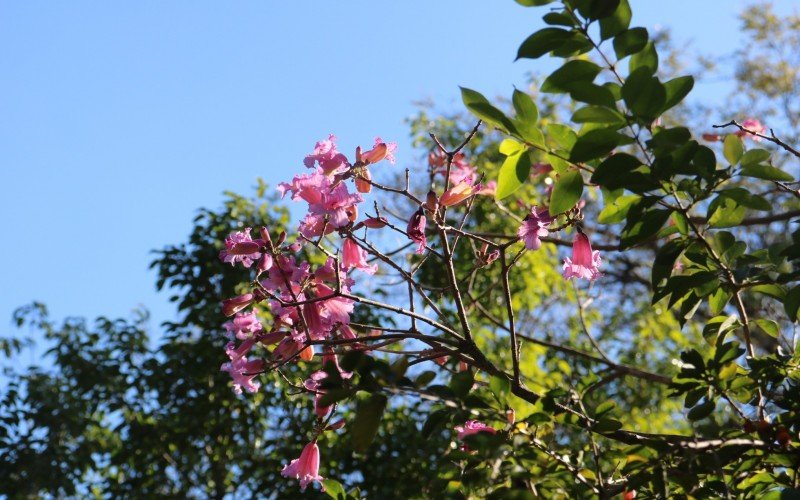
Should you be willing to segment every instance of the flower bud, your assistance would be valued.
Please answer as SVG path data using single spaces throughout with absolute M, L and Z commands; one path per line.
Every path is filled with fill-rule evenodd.
M 369 228 L 375 229 L 379 229 L 384 227 L 388 224 L 388 220 L 383 217 L 369 217 L 363 221 L 363 225 Z
M 510 408 L 506 410 L 506 414 L 507 422 L 512 425 L 515 423 L 515 410 Z
M 437 211 L 439 203 L 437 194 L 432 190 L 430 190 L 427 195 L 426 200 L 424 207 L 426 209 L 431 213 L 435 213 Z
M 372 149 L 362 154 L 361 157 L 362 161 L 366 164 L 376 163 L 386 158 L 389 151 L 387 143 L 379 143 Z
M 360 172 L 355 179 L 355 183 L 357 191 L 361 193 L 367 193 L 371 192 L 372 188 L 371 179 L 371 175 L 368 169 L 365 167 L 359 170 Z
M 264 253 L 261 258 L 258 265 L 258 269 L 259 273 L 264 272 L 268 270 L 272 267 L 273 263 L 273 259 L 272 255 L 268 253 Z
M 271 246 L 272 244 L 271 238 L 269 232 L 267 228 L 262 226 L 260 230 L 260 234 L 265 243 Z
M 224 316 L 232 316 L 251 305 L 254 301 L 255 297 L 252 293 L 248 293 L 233 298 L 227 299 L 222 302 L 223 312 Z

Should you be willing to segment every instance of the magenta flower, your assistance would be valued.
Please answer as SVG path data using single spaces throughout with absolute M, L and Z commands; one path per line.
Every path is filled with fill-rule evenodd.
M 746 136 L 753 140 L 757 142 L 761 141 L 761 138 L 752 134 L 755 133 L 762 134 L 766 131 L 766 127 L 757 119 L 745 119 L 741 124 L 742 127 L 748 130 L 747 132 L 743 130 L 739 130 L 734 134 L 740 137 Z
M 304 447 L 299 458 L 293 460 L 281 470 L 281 475 L 285 477 L 292 477 L 300 480 L 300 487 L 303 492 L 309 484 L 313 482 L 320 482 L 325 479 L 319 475 L 320 453 L 315 439 Z
M 458 432 L 457 437 L 460 440 L 464 440 L 465 437 L 476 434 L 480 432 L 487 432 L 493 434 L 497 433 L 495 429 L 477 420 L 469 420 L 462 426 L 457 426 L 453 429 Z
M 585 234 L 579 232 L 576 236 L 573 243 L 573 251 L 572 258 L 565 258 L 563 268 L 563 274 L 566 279 L 577 278 L 583 278 L 592 281 L 602 276 L 598 269 L 601 263 L 599 251 L 593 251 L 588 238 Z
M 553 220 L 546 208 L 539 213 L 536 208 L 532 206 L 530 214 L 526 216 L 521 226 L 518 231 L 518 235 L 524 243 L 526 248 L 530 250 L 538 250 L 541 246 L 541 242 L 540 238 L 547 236 L 549 232 L 547 228 Z
M 425 234 L 426 220 L 423 209 L 421 208 L 416 211 L 409 221 L 407 229 L 407 233 L 410 239 L 417 244 L 416 254 L 423 254 L 427 243 Z
M 243 313 L 238 313 L 232 320 L 222 324 L 231 339 L 234 337 L 240 340 L 243 340 L 251 338 L 255 336 L 255 334 L 263 330 L 263 326 L 258 319 L 254 311 Z
M 342 266 L 346 269 L 354 268 L 359 269 L 368 274 L 374 274 L 377 270 L 377 264 L 370 265 L 367 261 L 367 254 L 366 250 L 359 246 L 353 239 L 348 237 L 345 240 L 343 247 Z
M 220 370 L 228 372 L 233 380 L 233 389 L 236 394 L 241 394 L 243 386 L 249 393 L 257 392 L 261 384 L 252 380 L 264 369 L 266 363 L 261 359 L 249 360 L 245 357 L 240 357 L 230 362 L 222 364 Z
M 304 159 L 304 165 L 309 168 L 313 168 L 316 162 L 326 175 L 332 175 L 348 164 L 347 159 L 344 154 L 340 153 L 336 148 L 336 138 L 332 133 L 327 140 L 318 141 L 315 146 L 314 151 Z
M 240 261 L 245 267 L 249 267 L 262 256 L 260 252 L 263 241 L 258 240 L 254 241 L 250 234 L 251 228 L 245 228 L 245 230 L 231 233 L 226 239 L 224 243 L 226 248 L 219 252 L 219 258 L 224 262 L 233 265 Z
M 255 301 L 255 297 L 252 293 L 248 293 L 233 298 L 227 299 L 222 302 L 223 312 L 224 316 L 232 316 L 235 314 L 251 305 Z

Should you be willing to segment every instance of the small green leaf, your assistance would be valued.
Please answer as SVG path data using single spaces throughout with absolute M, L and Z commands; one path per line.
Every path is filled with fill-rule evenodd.
M 769 151 L 762 149 L 757 148 L 749 150 L 741 156 L 740 162 L 743 167 L 754 165 L 767 161 L 771 156 Z
M 530 176 L 531 161 L 530 156 L 527 152 L 519 152 L 506 157 L 500 169 L 495 196 L 496 200 L 502 200 L 517 190 Z
M 748 177 L 774 181 L 782 181 L 786 182 L 794 180 L 794 177 L 781 169 L 765 164 L 758 164 L 756 165 L 750 165 L 746 167 L 742 167 L 741 175 Z
M 687 416 L 689 420 L 694 421 L 700 420 L 709 416 L 714 410 L 716 405 L 715 405 L 714 401 L 706 401 L 694 407 L 689 411 Z
M 458 372 L 452 375 L 450 383 L 450 387 L 455 395 L 461 398 L 465 397 L 470 391 L 474 383 L 474 376 L 471 371 L 467 370 L 468 371 Z
M 572 32 L 559 28 L 545 28 L 530 35 L 521 45 L 518 50 L 517 59 L 524 58 L 528 58 L 535 59 L 563 46 L 574 36 Z
M 620 4 L 620 0 L 594 0 L 589 6 L 588 18 L 594 20 L 604 19 L 615 13 Z
M 622 88 L 622 94 L 623 98 L 631 112 L 647 121 L 651 121 L 656 118 L 666 102 L 667 94 L 665 87 L 660 83 L 658 79 L 652 76 L 648 67 L 640 67 L 629 75 Z
M 340 500 L 344 499 L 346 497 L 346 493 L 343 486 L 337 481 L 333 479 L 322 479 L 322 485 L 325 492 L 328 496 L 335 499 Z
M 595 129 L 587 132 L 579 137 L 572 149 L 570 156 L 570 160 L 574 162 L 585 162 L 605 156 L 622 143 L 622 137 L 617 132 L 607 129 Z
M 626 125 L 625 117 L 615 109 L 611 109 L 603 106 L 587 106 L 577 110 L 572 117 L 572 121 L 578 123 L 596 123 L 616 125 L 620 127 Z
M 642 50 L 632 55 L 629 64 L 629 73 L 633 73 L 638 69 L 646 68 L 650 75 L 654 74 L 658 67 L 658 55 L 656 51 L 654 43 L 650 40 Z
M 642 162 L 637 158 L 626 153 L 617 153 L 605 159 L 595 170 L 591 178 L 591 182 L 611 189 L 618 189 L 626 186 L 626 181 L 632 171 L 637 169 L 642 166 Z
M 577 170 L 573 170 L 561 175 L 555 183 L 551 195 L 549 209 L 550 213 L 555 216 L 568 210 L 574 206 L 579 201 L 582 194 L 584 185 L 581 173 Z
M 489 386 L 492 392 L 496 396 L 503 396 L 507 395 L 510 391 L 510 381 L 506 378 L 502 377 L 492 376 L 489 382 Z
M 790 321 L 793 322 L 797 321 L 798 317 L 798 309 L 800 309 L 800 286 L 796 286 L 789 291 L 786 295 L 785 299 L 783 300 L 785 311 Z
M 517 118 L 521 121 L 528 123 L 535 124 L 538 120 L 539 113 L 536 105 L 529 94 L 515 89 L 513 93 L 512 101 L 515 109 Z
M 622 32 L 615 36 L 613 43 L 615 53 L 618 59 L 622 59 L 627 56 L 641 51 L 648 44 L 648 33 L 646 29 L 641 27 L 637 27 Z
M 520 153 L 524 150 L 526 146 L 522 143 L 516 140 L 511 138 L 507 138 L 502 141 L 499 147 L 499 152 L 505 156 L 509 156 Z
M 609 418 L 600 418 L 596 423 L 593 428 L 594 431 L 600 433 L 608 433 L 616 431 L 622 428 L 622 423 L 617 420 Z
M 540 91 L 551 93 L 568 92 L 576 82 L 592 82 L 600 71 L 600 67 L 589 61 L 577 59 L 573 60 L 567 62 L 547 77 L 541 86 Z
M 600 30 L 601 40 L 606 40 L 615 36 L 622 32 L 628 28 L 631 20 L 632 14 L 628 0 L 621 0 L 612 15 L 602 18 L 599 23 L 600 25 Z
M 690 76 L 683 76 L 665 82 L 664 85 L 666 92 L 666 102 L 662 109 L 662 113 L 680 103 L 692 89 L 694 85 L 694 79 Z
M 737 135 L 729 134 L 725 139 L 723 145 L 723 154 L 726 159 L 732 165 L 736 165 L 742 157 L 744 150 L 742 141 Z
M 780 328 L 777 322 L 768 319 L 761 318 L 754 320 L 754 323 L 766 333 L 772 337 L 777 338 L 780 333 Z

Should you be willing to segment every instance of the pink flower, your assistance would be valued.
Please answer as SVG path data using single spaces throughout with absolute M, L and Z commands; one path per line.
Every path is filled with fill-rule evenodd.
M 377 270 L 377 264 L 370 265 L 367 261 L 367 254 L 366 250 L 359 246 L 353 239 L 348 237 L 345 240 L 343 247 L 342 266 L 347 269 L 355 268 L 359 269 L 368 274 L 374 274 Z
M 314 408 L 315 412 L 320 419 L 325 418 L 330 412 L 332 408 L 330 405 L 326 406 L 323 406 L 319 403 L 326 391 L 320 389 L 321 381 L 327 377 L 327 373 L 323 371 L 318 371 L 311 374 L 310 378 L 303 382 L 305 388 L 314 393 Z
M 757 142 L 761 141 L 761 137 L 754 135 L 755 133 L 762 134 L 766 131 L 766 127 L 757 119 L 745 119 L 741 124 L 742 127 L 748 131 L 739 130 L 734 134 L 740 137 L 746 136 L 753 140 Z
M 343 167 L 347 166 L 348 162 L 346 157 L 336 149 L 336 137 L 331 134 L 327 140 L 318 141 L 315 146 L 314 151 L 309 155 L 305 157 L 304 162 L 305 166 L 312 169 L 317 163 L 326 175 L 331 175 L 335 173 Z
M 524 243 L 526 248 L 530 250 L 538 250 L 541 246 L 541 242 L 540 238 L 547 236 L 549 232 L 547 228 L 553 220 L 546 208 L 539 213 L 535 207 L 531 207 L 531 213 L 527 215 L 518 231 L 518 235 Z
M 263 330 L 263 326 L 258 319 L 255 312 L 251 311 L 246 313 L 237 313 L 233 319 L 223 324 L 223 326 L 231 338 L 234 337 L 241 340 L 255 337 L 255 334 Z
M 423 209 L 421 208 L 416 211 L 409 221 L 407 229 L 407 233 L 410 239 L 417 244 L 416 254 L 423 254 L 427 243 L 425 234 L 426 220 Z
M 252 263 L 258 260 L 261 256 L 260 249 L 264 242 L 259 240 L 253 241 L 250 234 L 251 228 L 245 228 L 245 230 L 231 233 L 225 240 L 225 247 L 219 254 L 219 258 L 224 262 L 233 265 L 240 261 L 246 267 L 250 267 Z
M 257 359 L 249 361 L 246 357 L 241 357 L 223 364 L 219 370 L 228 372 L 233 380 L 233 389 L 236 394 L 241 394 L 243 386 L 249 393 L 257 392 L 261 384 L 252 380 L 264 369 L 265 364 L 263 360 Z
M 439 199 L 439 205 L 446 207 L 456 205 L 474 195 L 476 191 L 475 187 L 469 183 L 465 182 L 461 182 L 446 191 L 445 191 Z
M 397 148 L 397 144 L 393 142 L 385 142 L 379 137 L 376 136 L 373 149 L 365 153 L 362 157 L 363 160 L 368 163 L 375 163 L 381 160 L 386 159 L 391 164 L 395 164 L 396 160 L 394 154 Z
M 365 166 L 360 169 L 360 173 L 356 176 L 355 181 L 356 188 L 359 193 L 370 193 L 372 189 L 372 183 L 371 185 L 372 178 L 369 169 Z
M 457 426 L 453 429 L 458 432 L 457 437 L 460 440 L 464 440 L 465 437 L 476 434 L 480 432 L 487 432 L 493 434 L 497 433 L 495 429 L 477 420 L 469 420 L 462 426 Z
M 593 251 L 588 238 L 585 234 L 579 232 L 576 236 L 573 245 L 573 251 L 572 258 L 565 258 L 563 268 L 563 274 L 566 279 L 577 278 L 583 278 L 592 281 L 602 276 L 598 269 L 601 262 L 599 251 Z
M 304 447 L 299 458 L 292 461 L 282 469 L 281 475 L 285 477 L 292 477 L 300 480 L 300 487 L 303 492 L 309 484 L 313 482 L 320 482 L 325 479 L 319 475 L 320 455 L 319 449 L 315 439 Z
M 222 302 L 223 312 L 224 316 L 231 316 L 251 305 L 255 301 L 255 297 L 252 293 L 248 293 L 233 298 L 227 299 Z

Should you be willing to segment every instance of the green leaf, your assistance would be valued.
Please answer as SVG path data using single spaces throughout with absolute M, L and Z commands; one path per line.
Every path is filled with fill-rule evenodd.
M 474 383 L 474 374 L 468 370 L 466 371 L 454 373 L 451 378 L 450 387 L 455 395 L 461 398 L 465 397 L 470 391 Z
M 362 402 L 358 407 L 355 419 L 349 427 L 351 439 L 351 445 L 354 451 L 363 453 L 367 450 L 377 434 L 380 422 L 387 403 L 387 397 L 379 393 L 373 393 L 367 400 Z
M 321 481 L 325 493 L 330 497 L 339 500 L 346 498 L 346 493 L 344 487 L 337 481 L 333 479 L 325 479 Z
M 568 43 L 575 35 L 570 31 L 559 28 L 545 28 L 530 35 L 521 45 L 518 50 L 517 59 L 526 58 L 536 59 Z
M 639 195 L 633 194 L 617 197 L 612 203 L 608 203 L 598 215 L 598 222 L 605 224 L 610 224 L 624 221 L 631 206 L 642 198 Z
M 687 418 L 692 421 L 700 420 L 709 416 L 714 410 L 716 405 L 714 401 L 706 401 L 692 408 L 688 413 Z
M 538 109 L 536 105 L 529 94 L 514 89 L 512 100 L 516 115 L 519 120 L 527 123 L 536 124 L 539 114 Z
M 577 59 L 567 62 L 547 77 L 541 86 L 540 91 L 550 93 L 559 93 L 568 92 L 576 82 L 586 82 L 591 83 L 600 71 L 600 67 L 589 61 Z
M 632 171 L 642 166 L 642 162 L 637 158 L 626 153 L 617 153 L 605 159 L 595 170 L 591 178 L 591 182 L 611 189 L 616 189 L 625 187 L 628 176 Z
M 632 56 L 629 62 L 629 73 L 633 73 L 637 70 L 646 68 L 650 75 L 653 75 L 656 71 L 658 67 L 658 56 L 653 42 L 649 41 L 642 50 L 632 55 Z
M 615 53 L 618 59 L 622 59 L 627 56 L 639 52 L 644 49 L 648 42 L 648 33 L 646 29 L 641 27 L 637 27 L 622 32 L 615 36 L 613 43 Z
M 794 177 L 781 169 L 765 164 L 758 164 L 756 165 L 750 165 L 746 167 L 742 167 L 741 175 L 748 177 L 774 181 L 793 181 Z
M 500 169 L 495 196 L 496 200 L 502 200 L 517 190 L 530 177 L 531 160 L 528 152 L 520 152 L 506 157 Z
M 726 197 L 719 196 L 712 201 L 709 206 L 708 213 L 708 222 L 713 227 L 734 227 L 739 225 L 746 215 L 746 208 L 740 205 L 734 200 Z
M 572 121 L 578 123 L 596 123 L 617 125 L 620 127 L 625 125 L 626 121 L 624 116 L 616 110 L 601 106 L 587 106 L 577 110 L 572 116 Z
M 754 323 L 766 333 L 772 337 L 777 338 L 780 333 L 780 328 L 777 322 L 768 319 L 761 318 L 754 320 Z
M 602 18 L 599 23 L 600 25 L 600 30 L 601 40 L 607 40 L 619 34 L 628 28 L 631 20 L 632 14 L 628 0 L 621 0 L 612 15 Z
M 476 91 L 467 88 L 461 87 L 462 100 L 465 106 L 476 116 L 487 123 L 495 126 L 509 133 L 515 133 L 516 131 L 514 126 L 504 113 L 492 105 L 483 95 Z
M 608 154 L 622 142 L 622 136 L 613 130 L 605 129 L 596 129 L 579 136 L 570 154 L 570 160 L 574 162 L 584 162 L 599 158 Z
M 502 155 L 507 156 L 518 154 L 525 150 L 526 146 L 522 143 L 516 140 L 511 138 L 507 138 L 502 141 L 499 147 L 499 151 Z
M 555 183 L 550 198 L 549 212 L 554 216 L 564 212 L 570 209 L 579 201 L 582 194 L 584 185 L 582 176 L 580 172 L 576 170 L 572 170 L 560 176 Z
M 742 157 L 744 150 L 742 141 L 737 135 L 729 134 L 725 139 L 723 145 L 723 154 L 726 159 L 732 165 L 736 165 Z
M 599 85 L 586 81 L 578 81 L 571 84 L 569 92 L 571 98 L 576 101 L 588 104 L 603 106 L 609 108 L 616 108 L 614 95 L 608 87 Z
M 427 385 L 435 379 L 436 373 L 433 371 L 428 370 L 423 372 L 416 378 L 414 382 L 415 386 L 419 387 L 423 387 Z
M 636 115 L 643 118 L 647 121 L 651 121 L 656 118 L 666 102 L 667 95 L 665 87 L 659 82 L 657 78 L 652 77 L 648 67 L 641 67 L 629 75 L 622 88 L 622 96 L 628 107 L 631 112 Z
M 549 137 L 561 148 L 567 150 L 571 150 L 577 140 L 577 134 L 568 126 L 556 123 L 549 123 L 545 128 Z
M 743 154 L 740 160 L 742 166 L 745 167 L 758 164 L 767 161 L 771 156 L 769 151 L 762 149 L 752 149 Z
M 507 395 L 510 391 L 510 381 L 506 378 L 502 377 L 492 376 L 489 382 L 489 386 L 492 392 L 496 396 L 503 396 Z
M 666 91 L 666 102 L 661 111 L 662 113 L 678 104 L 687 96 L 694 86 L 694 79 L 690 76 L 683 76 L 668 81 L 663 84 Z

